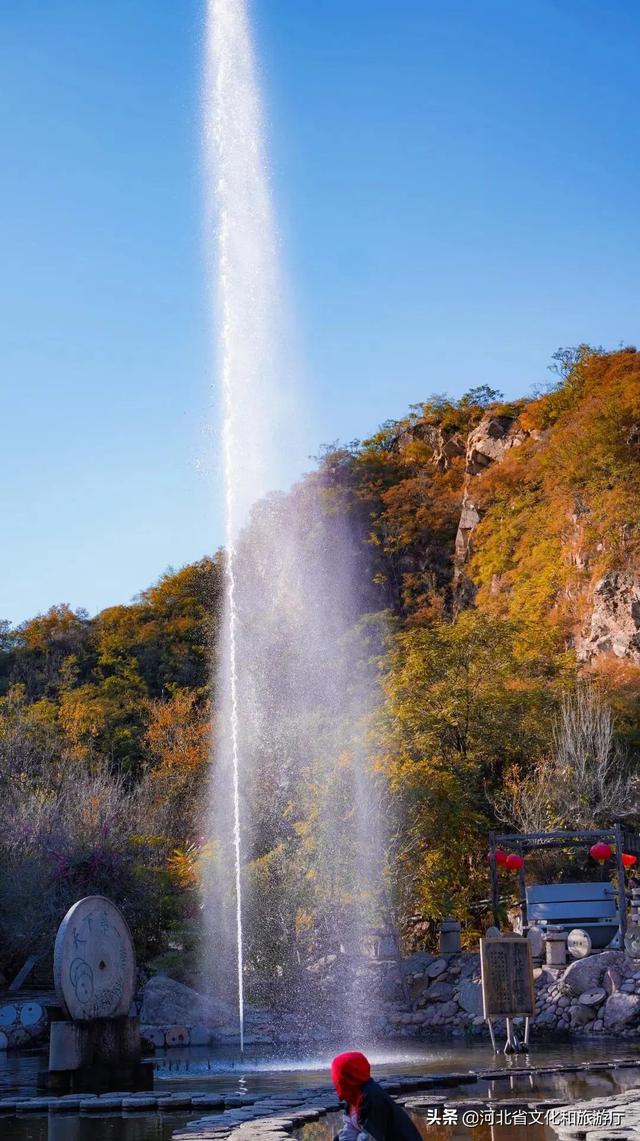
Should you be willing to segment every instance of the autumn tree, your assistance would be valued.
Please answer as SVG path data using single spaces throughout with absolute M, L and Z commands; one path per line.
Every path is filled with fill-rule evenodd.
M 388 659 L 385 681 L 386 703 L 380 727 L 380 763 L 388 775 L 396 801 L 395 861 L 399 869 L 396 879 L 401 915 L 416 910 L 428 918 L 441 918 L 451 911 L 470 917 L 472 904 L 486 893 L 486 870 L 481 858 L 493 818 L 492 791 L 499 787 L 505 770 L 514 763 L 527 764 L 531 757 L 542 756 L 548 745 L 550 717 L 557 703 L 563 670 L 542 656 L 536 661 L 523 661 L 518 654 L 519 629 L 513 623 L 493 620 L 470 610 L 451 623 L 443 621 L 398 633 Z

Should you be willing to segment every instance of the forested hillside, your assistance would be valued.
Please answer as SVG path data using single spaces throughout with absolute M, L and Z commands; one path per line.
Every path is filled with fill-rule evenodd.
M 465 920 L 470 935 L 484 922 L 486 832 L 493 824 L 575 825 L 619 818 L 640 819 L 640 796 L 636 787 L 640 682 L 640 357 L 633 348 L 610 353 L 583 348 L 557 355 L 557 381 L 545 394 L 509 404 L 483 385 L 457 401 L 434 397 L 363 442 L 326 451 L 308 478 L 320 490 L 323 512 L 346 519 L 369 557 L 360 599 L 361 619 L 377 630 L 375 615 L 385 612 L 387 636 L 370 638 L 380 680 L 380 702 L 369 727 L 372 763 L 388 784 L 392 830 L 387 879 L 394 912 L 409 939 L 409 917 L 424 919 L 423 931 L 452 909 Z M 202 814 L 215 696 L 212 689 L 223 583 L 223 554 L 165 575 L 130 604 L 107 609 L 93 618 L 62 604 L 14 629 L 0 625 L 0 967 L 9 974 L 33 949 L 46 948 L 67 903 L 87 891 L 102 891 L 125 904 L 144 961 L 198 939 L 198 876 L 208 847 Z

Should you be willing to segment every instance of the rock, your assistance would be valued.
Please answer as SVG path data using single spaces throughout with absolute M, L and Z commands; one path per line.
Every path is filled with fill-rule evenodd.
M 529 434 L 518 426 L 513 416 L 486 413 L 476 428 L 469 434 L 466 452 L 466 470 L 468 475 L 477 475 L 493 463 L 501 461 L 510 448 L 521 444 Z
M 463 1010 L 472 1015 L 479 1015 L 482 1011 L 482 989 L 479 983 L 469 981 L 460 984 L 458 991 L 458 1003 Z
M 640 581 L 634 572 L 610 571 L 596 583 L 593 592 L 593 607 L 590 621 L 577 636 L 575 646 L 579 661 L 590 661 L 601 655 L 610 655 L 640 664 Z
M 577 1027 L 583 1027 L 588 1022 L 592 1020 L 593 1012 L 591 1008 L 578 1003 L 570 1007 L 569 1016 L 571 1025 Z
M 599 1006 L 607 997 L 606 991 L 602 988 L 598 988 L 593 990 L 584 992 L 579 996 L 578 1001 L 583 1007 L 590 1007 Z
M 610 995 L 606 1002 L 604 1009 L 603 1023 L 605 1030 L 616 1030 L 625 1027 L 640 1014 L 640 996 L 618 992 Z
M 615 966 L 611 966 L 604 972 L 603 985 L 608 995 L 619 991 L 622 980 L 622 976 L 619 970 L 617 970 Z
M 430 985 L 426 992 L 427 998 L 433 1002 L 448 1002 L 452 997 L 454 992 L 454 988 L 452 984 L 440 981 L 436 981 Z
M 451 1019 L 459 1012 L 458 1003 L 452 1000 L 451 1001 L 440 1004 L 435 1008 L 439 1013 L 441 1020 L 444 1021 Z
M 472 536 L 482 516 L 482 510 L 475 500 L 473 490 L 473 478 L 482 472 L 493 463 L 501 461 L 510 448 L 520 445 L 526 439 L 528 434 L 511 415 L 496 415 L 489 412 L 482 417 L 479 425 L 468 435 L 466 453 L 466 477 L 458 529 L 455 541 L 454 570 L 456 579 L 460 578 L 469 555 Z
M 420 972 L 424 973 L 426 969 L 434 960 L 434 956 L 428 952 L 416 952 L 407 959 L 404 964 L 404 968 L 407 973 Z
M 149 980 L 144 989 L 140 1020 L 142 1024 L 154 1026 L 177 1026 L 202 1025 L 217 1029 L 231 1022 L 235 1017 L 235 1010 L 223 1001 L 202 995 L 188 987 L 167 977 L 155 976 Z
M 448 963 L 445 959 L 440 958 L 431 963 L 426 969 L 426 973 L 430 979 L 436 978 L 446 971 Z
M 577 960 L 568 966 L 562 977 L 562 988 L 577 996 L 587 991 L 593 990 L 600 986 L 606 969 L 621 959 L 620 953 L 615 951 L 605 951 L 599 954 L 592 955 L 585 959 Z
M 536 1025 L 551 1025 L 556 1023 L 556 1017 L 555 1010 L 552 1008 L 547 1008 L 538 1014 L 535 1018 Z
M 543 965 L 540 967 L 534 968 L 533 973 L 534 978 L 539 989 L 547 988 L 551 983 L 555 982 L 555 975 L 547 965 Z

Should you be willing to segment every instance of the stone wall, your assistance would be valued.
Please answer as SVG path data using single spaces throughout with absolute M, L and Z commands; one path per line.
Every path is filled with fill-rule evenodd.
M 532 1022 L 533 1027 L 549 1033 L 584 1034 L 608 1033 L 626 1037 L 640 1036 L 640 960 L 632 960 L 622 952 L 605 951 L 571 963 L 564 968 L 538 967 L 534 969 L 536 996 L 536 1014 Z M 479 954 L 464 954 L 442 957 L 419 954 L 406 963 L 411 1004 L 389 1003 L 386 1008 L 388 1035 L 419 1036 L 432 1032 L 485 1033 L 482 1011 Z

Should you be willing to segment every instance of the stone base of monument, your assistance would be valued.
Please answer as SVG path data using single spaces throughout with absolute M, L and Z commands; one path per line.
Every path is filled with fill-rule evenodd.
M 40 1088 L 58 1092 L 100 1092 L 112 1090 L 145 1090 L 153 1088 L 153 1063 L 141 1061 L 139 1019 L 131 1017 L 122 1016 L 85 1021 L 62 1021 L 51 1023 L 49 1069 L 40 1074 L 38 1084 Z

